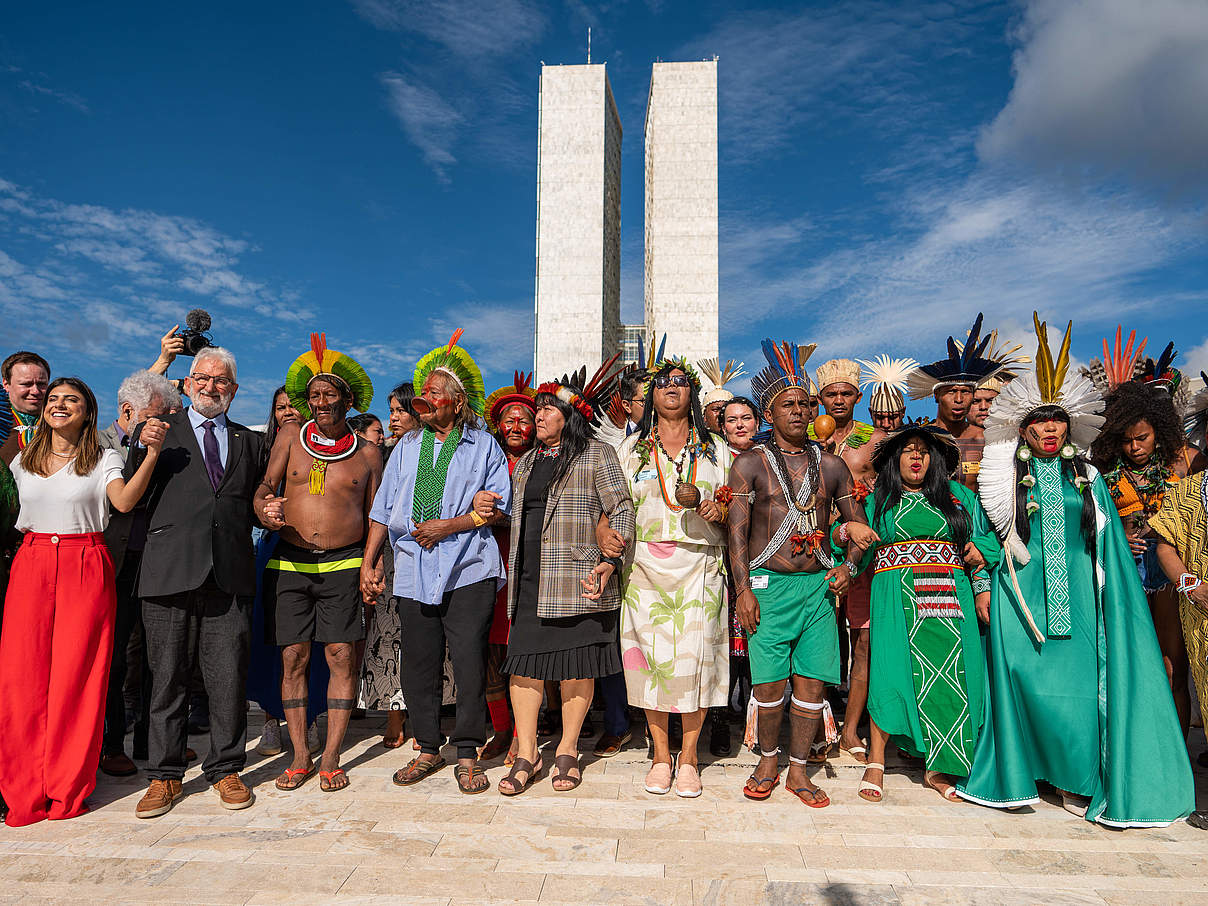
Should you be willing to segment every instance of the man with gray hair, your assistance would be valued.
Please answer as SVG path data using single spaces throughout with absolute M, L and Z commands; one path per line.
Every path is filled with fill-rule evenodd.
M 246 679 L 250 645 L 250 612 L 255 590 L 255 567 L 252 540 L 252 496 L 259 482 L 264 453 L 262 436 L 226 416 L 237 389 L 235 356 L 221 347 L 199 350 L 184 386 L 192 406 L 164 417 L 168 430 L 146 496 L 147 536 L 138 582 L 147 653 L 152 679 L 147 792 L 135 808 L 137 817 L 150 818 L 167 813 L 181 796 L 186 760 L 186 724 L 189 678 L 194 657 L 199 664 L 209 700 L 210 742 L 202 770 L 224 808 L 241 809 L 252 804 L 252 794 L 239 776 L 246 763 Z M 131 440 L 126 470 L 132 474 L 142 459 L 137 428 Z
M 138 617 L 139 606 L 135 586 L 141 563 L 146 536 L 146 509 L 140 506 L 127 513 L 112 512 L 105 533 L 105 541 L 114 563 L 117 598 L 113 644 L 100 763 L 101 772 L 111 776 L 132 776 L 138 769 L 124 750 L 126 719 L 123 691 L 127 670 L 127 648 Z M 153 371 L 138 371 L 124 379 L 118 390 L 118 419 L 99 432 L 102 447 L 116 450 L 126 459 L 131 433 L 150 417 L 160 417 L 181 408 L 181 399 L 174 383 Z M 136 728 L 136 754 L 140 728 Z

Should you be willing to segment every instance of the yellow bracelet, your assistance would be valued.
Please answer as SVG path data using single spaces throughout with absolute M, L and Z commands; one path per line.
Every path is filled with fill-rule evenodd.
M 470 516 L 475 528 L 481 527 L 485 525 L 487 520 L 482 517 L 475 510 L 471 510 Z

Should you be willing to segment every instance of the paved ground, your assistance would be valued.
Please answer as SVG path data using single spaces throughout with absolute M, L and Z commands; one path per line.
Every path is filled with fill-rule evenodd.
M 101 779 L 89 816 L 0 832 L 0 902 L 267 904 L 271 903 L 478 904 L 486 902 L 703 906 L 816 903 L 825 904 L 1151 904 L 1204 903 L 1208 893 L 1208 833 L 1180 824 L 1163 830 L 1111 831 L 1075 819 L 1051 801 L 1016 815 L 965 804 L 949 805 L 919 783 L 919 771 L 890 764 L 886 803 L 869 805 L 855 796 L 861 768 L 848 758 L 833 762 L 815 778 L 831 794 L 832 806 L 809 810 L 779 788 L 766 803 L 747 802 L 739 791 L 754 759 L 749 754 L 703 767 L 704 795 L 695 801 L 649 795 L 643 791 L 644 748 L 587 765 L 584 784 L 572 794 L 554 793 L 547 778 L 519 799 L 505 800 L 493 791 L 474 797 L 458 794 L 450 769 L 413 788 L 395 788 L 389 779 L 411 750 L 383 751 L 372 720 L 353 725 L 355 738 L 346 761 L 352 785 L 341 793 L 323 794 L 314 779 L 296 793 L 277 792 L 271 781 L 288 762 L 284 755 L 268 759 L 252 754 L 246 777 L 258 796 L 254 806 L 241 812 L 224 812 L 195 767 L 186 778 L 187 797 L 162 819 L 137 820 L 132 812 L 146 781 Z M 1201 807 L 1208 801 L 1208 776 L 1197 772 Z M 489 771 L 493 782 L 505 772 L 498 765 Z

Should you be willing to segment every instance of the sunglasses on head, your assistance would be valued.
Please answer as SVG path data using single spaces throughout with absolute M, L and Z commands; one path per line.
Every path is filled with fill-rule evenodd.
M 654 386 L 660 389 L 664 389 L 670 386 L 674 386 L 682 388 L 687 388 L 690 383 L 689 378 L 683 374 L 674 375 L 662 374 L 654 378 Z

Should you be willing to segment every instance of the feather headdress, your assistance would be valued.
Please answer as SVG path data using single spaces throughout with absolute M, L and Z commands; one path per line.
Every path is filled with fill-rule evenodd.
M 724 389 L 724 385 L 729 381 L 746 373 L 742 362 L 736 363 L 732 360 L 727 360 L 724 366 L 720 365 L 718 357 L 699 360 L 697 364 L 713 386 L 705 395 L 702 400 L 702 405 L 707 406 L 715 402 L 725 401 L 733 398 L 733 393 Z
M 1131 330 L 1127 342 L 1123 343 L 1122 326 L 1118 325 L 1115 337 L 1114 347 L 1109 347 L 1107 337 L 1102 340 L 1103 354 L 1102 360 L 1093 357 L 1086 368 L 1081 369 L 1081 373 L 1092 381 L 1100 392 L 1106 396 L 1122 384 L 1133 379 L 1144 361 L 1143 354 L 1149 338 L 1144 338 L 1134 347 L 1136 336 L 1136 330 Z
M 1019 376 L 1025 369 L 1021 367 L 1032 363 L 1032 358 L 1020 352 L 1024 349 L 1023 344 L 1010 342 L 1008 339 L 999 344 L 997 328 L 989 332 L 989 343 L 985 352 L 985 357 L 999 365 L 1000 369 L 995 376 L 1001 379 L 1003 385 Z M 963 352 L 966 344 L 957 340 L 956 345 Z M 995 379 L 990 378 L 978 384 L 979 387 L 985 387 L 988 380 Z
M 762 410 L 768 410 L 777 395 L 792 387 L 799 387 L 809 394 L 813 393 L 813 383 L 804 367 L 816 348 L 816 344 L 799 345 L 785 341 L 778 345 L 770 339 L 764 339 L 761 345 L 763 353 L 769 364 L 751 379 L 751 389 Z
M 436 348 L 425 355 L 418 361 L 414 372 L 413 383 L 417 393 L 421 393 L 425 382 L 437 370 L 451 377 L 465 395 L 470 409 L 479 416 L 485 415 L 485 389 L 481 372 L 475 361 L 465 349 L 457 345 L 464 331 L 459 327 L 454 332 L 448 344 Z
M 1058 353 L 1055 359 L 1048 344 L 1047 326 L 1034 312 L 1034 323 L 1038 340 L 1035 371 L 1007 384 L 993 403 L 985 424 L 985 445 L 978 481 L 979 497 L 998 533 L 1019 563 L 1027 563 L 1030 557 L 1015 531 L 1016 492 L 1015 455 L 1021 441 L 1019 430 L 1031 413 L 1044 406 L 1057 406 L 1070 417 L 1069 441 L 1084 452 L 1097 436 L 1104 420 L 1100 414 L 1104 405 L 1103 396 L 1086 375 L 1078 375 L 1067 380 L 1072 323 L 1067 328 Z
M 524 405 L 532 414 L 537 410 L 534 401 L 537 392 L 531 386 L 532 373 L 515 372 L 513 383 L 496 389 L 486 398 L 485 405 L 486 418 L 490 429 L 497 432 L 499 420 L 505 410 L 512 405 Z
M 846 383 L 859 389 L 861 382 L 861 367 L 859 362 L 848 359 L 831 359 L 817 367 L 816 374 L 818 389 L 823 390 L 834 383 Z
M 860 364 L 868 374 L 861 384 L 862 389 L 874 388 L 869 403 L 870 412 L 881 414 L 893 414 L 905 411 L 906 405 L 904 393 L 907 387 L 907 380 L 910 374 L 919 367 L 919 363 L 911 358 L 892 358 L 882 353 L 871 361 L 860 359 Z
M 1182 382 L 1182 372 L 1173 367 L 1173 362 L 1178 354 L 1172 341 L 1166 347 L 1155 363 L 1152 359 L 1147 358 L 1140 363 L 1138 378 L 1143 382 L 1165 390 L 1173 396 Z
M 309 421 L 311 416 L 307 401 L 310 383 L 320 377 L 331 381 L 349 393 L 352 408 L 360 412 L 367 411 L 374 394 L 372 382 L 362 367 L 349 356 L 327 347 L 325 333 L 311 333 L 311 348 L 296 359 L 288 369 L 285 381 L 285 389 L 292 405 Z
M 546 393 L 552 395 L 581 414 L 592 425 L 597 424 L 601 413 L 606 410 L 613 395 L 613 386 L 623 369 L 611 370 L 620 355 L 619 351 L 600 366 L 590 380 L 587 379 L 587 369 L 584 365 L 574 373 L 562 376 L 560 380 L 542 383 L 537 389 L 537 394 Z
M 664 333 L 656 349 L 655 342 L 656 334 L 652 330 L 649 336 L 650 341 L 648 351 L 643 336 L 638 336 L 638 354 L 637 367 L 648 373 L 653 373 L 656 363 L 664 359 L 667 338 L 666 333 Z
M 968 342 L 959 345 L 951 335 L 947 342 L 948 357 L 926 365 L 920 365 L 908 378 L 907 385 L 911 399 L 920 400 L 933 396 L 938 390 L 957 385 L 975 387 L 986 379 L 1000 372 L 1003 366 L 988 356 L 992 336 L 981 337 L 983 316 L 980 312 L 968 334 Z

